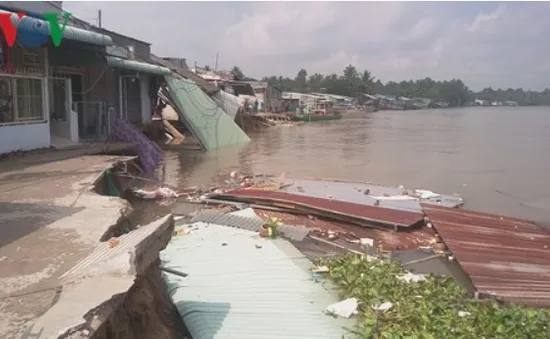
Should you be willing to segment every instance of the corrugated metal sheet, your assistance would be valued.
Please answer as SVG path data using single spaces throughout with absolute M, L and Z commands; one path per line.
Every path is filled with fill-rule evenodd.
M 109 36 L 71 26 L 66 26 L 63 35 L 63 39 L 67 39 L 104 46 L 112 45 L 114 40 Z M 14 25 L 18 25 L 18 31 L 32 32 L 41 33 L 46 35 L 50 34 L 50 24 L 47 20 L 42 20 L 28 16 L 24 17 L 19 23 L 19 19 L 18 14 L 0 9 L 0 13 L 11 13 L 11 19 Z
M 165 67 L 160 66 L 148 63 L 131 60 L 121 58 L 112 56 L 106 56 L 107 65 L 113 67 L 149 74 L 156 75 L 167 75 L 171 73 L 171 70 Z
M 231 227 L 235 227 L 255 232 L 259 232 L 260 228 L 264 224 L 264 220 L 236 215 L 228 214 L 221 212 L 204 210 L 199 212 L 199 214 L 192 219 L 191 222 L 200 222 L 211 223 Z M 308 235 L 309 231 L 306 227 L 295 226 L 283 224 L 277 229 L 286 238 L 297 241 L 301 241 Z
M 189 126 L 194 136 L 198 139 L 205 150 L 211 150 L 226 146 L 238 144 L 247 143 L 250 139 L 233 120 L 230 116 L 226 113 L 192 81 L 174 76 L 165 76 L 170 95 L 180 114 L 180 117 L 186 126 Z
M 332 218 L 353 222 L 357 223 L 361 225 L 374 224 L 381 226 L 400 227 L 409 227 L 420 222 L 424 218 L 422 213 L 385 208 L 335 200 L 319 198 L 282 192 L 257 190 L 235 189 L 219 195 L 223 199 L 244 201 L 249 202 L 265 202 L 266 204 L 309 212 L 323 213 Z
M 216 85 L 205 80 L 199 76 L 192 72 L 186 67 L 179 67 L 182 65 L 176 65 L 172 62 L 159 57 L 153 54 L 150 54 L 150 58 L 153 63 L 159 65 L 169 68 L 174 72 L 192 81 L 198 85 L 202 89 L 206 92 L 210 94 L 214 94 L 220 90 Z
M 226 92 L 222 90 L 221 90 L 212 96 L 212 98 L 216 103 L 220 107 L 234 120 L 237 114 L 239 108 L 242 104 L 241 100 L 236 96 Z
M 161 259 L 165 267 L 188 273 L 186 279 L 169 273 L 163 273 L 167 290 L 194 339 L 223 339 L 227 338 L 250 339 L 324 339 L 338 339 L 347 333 L 342 327 L 353 325 L 347 320 L 335 319 L 322 313 L 327 305 L 339 301 L 319 283 L 315 283 L 305 269 L 305 258 L 285 240 L 268 240 L 260 238 L 257 233 L 213 224 L 195 223 L 190 234 L 183 236 L 176 236 L 161 254 Z
M 281 191 L 294 194 L 341 201 L 371 206 L 375 206 L 376 200 L 379 200 L 379 207 L 422 213 L 419 202 L 413 197 L 406 195 L 402 195 L 402 190 L 395 188 L 358 183 L 340 182 L 324 180 L 294 179 L 285 180 L 285 185 L 289 184 L 289 186 L 284 187 Z M 391 199 L 383 195 L 389 195 L 397 199 Z M 369 195 L 365 194 L 365 190 L 369 190 Z
M 376 200 L 379 200 L 381 207 L 397 209 L 416 212 L 421 212 L 420 202 L 435 205 L 449 207 L 457 207 L 463 204 L 463 200 L 459 197 L 451 195 L 439 194 L 435 194 L 429 198 L 420 196 L 416 190 L 403 188 L 379 185 L 368 183 L 353 182 L 325 179 L 293 179 L 285 179 L 285 185 L 288 185 L 281 190 L 285 192 L 322 198 L 330 196 L 334 199 L 373 206 Z M 368 194 L 364 193 L 368 190 Z
M 156 233 L 161 233 L 169 228 L 171 215 L 165 217 L 148 224 L 128 233 L 124 234 L 118 238 L 119 242 L 116 246 L 111 248 L 108 242 L 101 242 L 90 255 L 61 276 L 62 279 L 73 279 L 81 276 L 85 276 L 88 270 L 89 269 L 97 264 L 106 263 L 113 258 L 125 253 L 134 252 L 137 247 L 146 239 Z
M 333 231 L 342 235 L 337 242 L 349 248 L 360 251 L 360 247 L 341 238 L 351 239 L 364 238 L 370 238 L 375 240 L 375 246 L 380 247 L 386 251 L 398 251 L 402 250 L 415 249 L 421 246 L 427 246 L 431 245 L 436 241 L 435 234 L 432 229 L 428 228 L 415 229 L 406 232 L 385 230 L 355 226 L 350 224 L 311 218 L 304 215 L 300 215 L 259 209 L 255 208 L 256 212 L 265 215 L 279 218 L 284 224 L 303 226 L 311 230 L 328 231 Z
M 528 305 L 550 306 L 550 230 L 537 226 L 534 222 L 513 218 L 470 211 L 462 209 L 453 209 L 423 205 L 425 212 L 432 222 L 435 228 L 460 265 L 469 276 L 475 288 L 480 294 L 497 297 L 507 300 Z

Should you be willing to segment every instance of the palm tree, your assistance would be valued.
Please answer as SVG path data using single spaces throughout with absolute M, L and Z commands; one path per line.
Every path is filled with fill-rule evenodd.
M 372 73 L 365 69 L 361 75 L 361 80 L 366 84 L 370 84 L 374 83 L 376 78 L 373 75 L 372 77 Z
M 355 81 L 359 79 L 359 75 L 357 70 L 354 66 L 350 64 L 344 69 L 343 74 L 344 79 L 348 81 L 347 82 L 351 84 L 355 82 Z

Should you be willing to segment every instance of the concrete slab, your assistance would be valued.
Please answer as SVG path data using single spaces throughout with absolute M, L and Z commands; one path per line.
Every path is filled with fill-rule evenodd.
M 0 162 L 0 315 L 0 338 L 20 338 L 28 323 L 48 310 L 60 296 L 60 276 L 93 251 L 101 236 L 110 226 L 115 224 L 120 216 L 120 211 L 128 206 L 127 202 L 121 199 L 100 196 L 91 191 L 92 184 L 103 171 L 117 161 L 126 161 L 133 157 L 97 156 L 85 156 L 59 161 L 43 162 L 37 165 L 15 166 L 5 161 Z
M 153 222 L 121 236 L 118 245 L 112 248 L 106 243 L 100 243 L 93 252 L 61 277 L 61 282 L 64 286 L 58 302 L 27 329 L 26 338 L 40 339 L 63 338 L 70 337 L 76 332 L 86 332 L 84 337 L 92 336 L 95 332 L 119 306 L 123 300 L 123 294 L 128 291 L 133 284 L 135 276 L 140 274 L 156 260 L 160 251 L 167 245 L 174 229 L 174 220 L 170 214 Z

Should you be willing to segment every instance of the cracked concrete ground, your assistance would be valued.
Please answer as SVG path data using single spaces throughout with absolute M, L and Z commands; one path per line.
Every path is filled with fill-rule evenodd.
M 133 157 L 109 156 L 83 156 L 69 159 L 36 164 L 29 162 L 24 166 L 15 166 L 10 160 L 0 161 L 0 315 L 0 338 L 21 338 L 24 331 L 35 319 L 45 313 L 60 297 L 59 277 L 93 251 L 98 243 L 101 236 L 120 216 L 120 210 L 128 206 L 123 199 L 100 196 L 91 191 L 94 181 L 101 173 L 115 162 L 128 160 Z

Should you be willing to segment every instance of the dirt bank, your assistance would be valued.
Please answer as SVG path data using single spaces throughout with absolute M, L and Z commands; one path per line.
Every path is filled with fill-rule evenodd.
M 190 338 L 181 318 L 165 291 L 159 267 L 158 259 L 144 274 L 138 277 L 132 287 L 123 297 L 122 304 L 95 333 L 91 338 L 96 339 L 139 339 L 148 338 L 163 339 Z
M 89 312 L 85 317 L 87 321 L 85 326 L 73 330 L 60 338 L 74 339 L 79 338 L 108 339 L 140 339 L 144 338 L 173 339 L 190 338 L 181 318 L 165 291 L 164 284 L 159 267 L 158 253 L 155 253 L 156 259 L 136 277 L 133 285 L 128 292 L 115 296 L 109 301 Z M 132 208 L 121 212 L 121 216 L 115 225 L 102 237 L 101 241 L 105 241 L 136 229 L 137 225 L 144 225 L 161 216 L 169 213 L 169 209 L 142 201 L 130 201 Z M 133 186 L 140 186 L 137 180 L 115 176 L 115 184 L 121 193 Z M 103 309 L 111 305 L 118 305 L 106 320 L 99 319 Z M 97 185 L 97 191 L 103 193 L 102 187 L 104 183 L 100 181 Z M 98 328 L 95 323 L 102 323 Z M 128 168 L 134 168 L 129 164 Z M 168 236 L 166 242 L 170 241 Z

